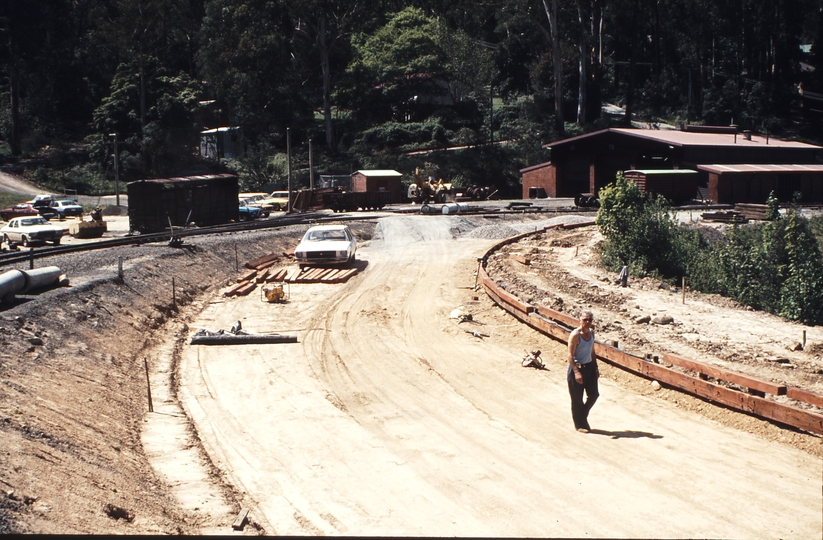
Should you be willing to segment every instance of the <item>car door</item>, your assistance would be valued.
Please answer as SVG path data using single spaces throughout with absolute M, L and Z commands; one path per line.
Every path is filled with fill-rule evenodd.
M 16 242 L 20 242 L 21 240 L 20 221 L 17 219 L 13 219 L 9 225 L 10 229 L 6 234 L 10 241 Z

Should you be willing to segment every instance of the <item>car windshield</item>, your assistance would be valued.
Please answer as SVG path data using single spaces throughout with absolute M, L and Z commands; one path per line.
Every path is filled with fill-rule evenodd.
M 322 230 L 318 231 L 309 231 L 306 237 L 306 240 L 311 241 L 344 241 L 348 239 L 345 230 Z
M 49 222 L 43 218 L 37 217 L 32 218 L 25 218 L 20 221 L 21 226 L 26 226 L 45 225 Z

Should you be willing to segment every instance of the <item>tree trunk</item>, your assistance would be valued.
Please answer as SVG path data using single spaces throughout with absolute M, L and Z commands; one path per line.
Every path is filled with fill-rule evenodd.
M 323 82 L 323 112 L 325 128 L 326 142 L 328 147 L 332 152 L 336 152 L 336 140 L 334 130 L 331 107 L 331 79 L 329 55 L 330 53 L 326 38 L 326 18 L 324 14 L 320 19 L 317 31 L 317 43 L 320 56 Z
M 19 72 L 14 58 L 12 58 L 9 64 L 11 122 L 9 144 L 12 156 L 19 157 L 22 153 L 20 121 L 19 104 L 19 89 L 20 85 Z
M 545 12 L 549 21 L 551 46 L 552 46 L 552 56 L 554 85 L 555 125 L 559 135 L 563 135 L 565 133 L 563 109 L 562 68 L 559 31 L 557 25 L 557 0 L 551 0 L 551 5 L 550 7 L 547 0 L 542 0 Z
M 581 126 L 585 124 L 586 120 L 587 96 L 586 88 L 587 84 L 587 71 L 586 26 L 580 1 L 577 5 L 579 28 L 579 39 L 578 43 L 579 65 L 579 78 L 577 120 L 577 124 Z

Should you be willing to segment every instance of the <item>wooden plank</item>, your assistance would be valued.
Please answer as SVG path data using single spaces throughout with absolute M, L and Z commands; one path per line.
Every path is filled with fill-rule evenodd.
M 534 309 L 541 315 L 549 319 L 563 323 L 574 328 L 580 325 L 580 321 L 573 316 L 552 309 L 544 306 L 538 306 Z
M 242 282 L 234 284 L 225 291 L 223 293 L 224 296 L 232 296 L 236 294 L 239 289 L 245 286 L 249 282 Z
M 342 271 L 336 275 L 332 282 L 343 282 L 347 280 L 358 272 L 358 268 L 351 268 Z
M 326 269 L 322 268 L 314 268 L 301 278 L 307 281 L 314 280 L 316 277 L 325 272 Z
M 494 288 L 497 296 L 499 299 L 525 314 L 532 313 L 535 309 L 534 307 L 523 302 L 515 296 L 501 288 L 489 278 L 485 277 L 483 282 L 488 282 L 489 286 L 486 288 Z
M 787 397 L 802 402 L 820 407 L 823 407 L 823 395 L 799 388 L 789 387 L 787 391 Z
M 673 365 L 694 371 L 701 374 L 742 386 L 750 390 L 777 395 L 786 395 L 787 389 L 786 385 L 780 385 L 751 377 L 722 368 L 696 361 L 672 354 L 665 354 L 663 358 L 664 361 Z
M 268 281 L 269 283 L 274 282 L 280 282 L 284 281 L 288 274 L 288 269 L 279 269 L 271 275 Z
M 337 269 L 332 268 L 330 269 L 325 269 L 314 277 L 313 280 L 316 281 L 320 281 L 325 277 L 333 273 L 337 273 Z
M 596 224 L 595 221 L 587 221 L 585 222 L 576 223 L 568 224 L 561 224 L 561 228 L 566 229 L 572 229 L 584 227 L 592 226 Z
M 260 270 L 264 270 L 269 268 L 275 265 L 278 261 L 278 259 L 273 259 L 273 260 L 260 264 L 254 267 L 255 269 Z
M 249 508 L 242 508 L 236 518 L 232 524 L 232 528 L 235 530 L 242 530 L 246 524 L 248 520 Z
M 237 282 L 246 281 L 250 281 L 255 278 L 258 272 L 255 268 L 246 272 L 237 278 Z
M 329 274 L 326 275 L 320 280 L 326 282 L 330 281 L 334 279 L 344 271 L 343 269 L 335 269 L 334 271 Z
M 247 295 L 256 288 L 256 283 L 252 281 L 247 283 L 241 287 L 237 289 L 235 294 L 239 296 L 243 296 Z
M 244 264 L 247 268 L 256 268 L 260 265 L 262 265 L 271 261 L 276 261 L 280 256 L 279 254 L 271 253 L 249 261 Z
M 547 320 L 538 314 L 532 312 L 528 317 L 527 323 L 534 328 L 559 341 L 567 344 L 570 331 L 558 325 L 554 321 Z

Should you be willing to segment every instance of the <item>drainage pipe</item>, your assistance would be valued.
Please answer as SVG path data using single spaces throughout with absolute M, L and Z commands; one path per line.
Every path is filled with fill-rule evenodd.
M 30 291 L 56 285 L 61 281 L 61 271 L 59 267 L 53 266 L 30 270 L 13 270 L 0 274 L 0 301 L 5 300 L 12 301 L 15 294 L 24 294 Z

